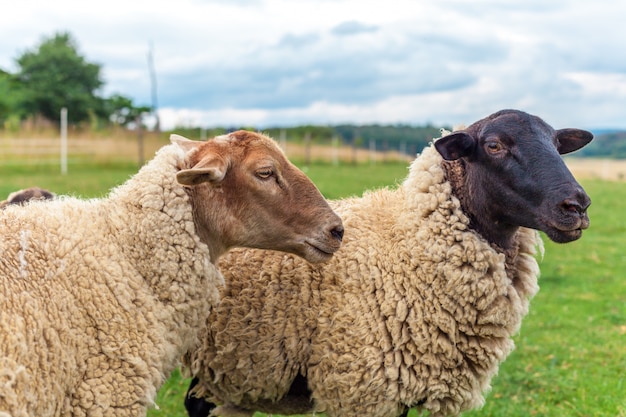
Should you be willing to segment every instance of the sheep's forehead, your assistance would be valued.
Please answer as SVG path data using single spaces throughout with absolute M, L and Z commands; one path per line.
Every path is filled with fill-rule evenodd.
M 222 135 L 214 137 L 212 140 L 213 141 L 217 143 L 222 143 L 226 144 L 232 141 L 234 139 L 229 135 L 231 134 L 224 134 L 226 135 Z
M 247 156 L 256 156 L 265 155 L 274 157 L 276 159 L 286 159 L 282 150 L 272 139 L 261 134 L 250 132 L 248 132 L 243 139 L 233 134 L 229 134 L 217 136 L 212 139 L 214 143 L 231 147 L 241 147 Z

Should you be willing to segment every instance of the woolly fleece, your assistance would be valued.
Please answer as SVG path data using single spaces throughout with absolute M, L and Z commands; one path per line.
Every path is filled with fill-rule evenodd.
M 53 201 L 31 203 L 25 208 L 9 206 L 0 215 L 0 377 L 0 416 L 141 416 L 152 405 L 158 388 L 179 362 L 180 355 L 197 342 L 197 331 L 204 325 L 211 305 L 218 301 L 217 285 L 224 281 L 218 271 L 209 261 L 209 250 L 196 235 L 189 198 L 183 188 L 176 181 L 176 173 L 182 166 L 186 154 L 177 144 L 163 147 L 136 175 L 103 199 L 83 200 L 66 197 Z
M 408 177 L 396 190 L 382 189 L 367 193 L 361 198 L 344 199 L 330 204 L 343 219 L 346 232 L 342 248 L 330 262 L 317 267 L 288 255 L 250 250 L 235 250 L 225 256 L 219 264 L 226 278 L 221 304 L 210 314 L 207 333 L 201 336 L 203 346 L 184 359 L 193 374 L 199 377 L 198 393 L 223 406 L 214 413 L 223 416 L 238 407 L 282 414 L 326 411 L 328 416 L 396 416 L 412 405 L 430 411 L 433 417 L 454 415 L 482 405 L 491 379 L 514 346 L 511 336 L 518 331 L 522 319 L 528 312 L 529 300 L 537 291 L 538 266 L 535 257 L 537 247 L 543 248 L 537 231 L 521 228 L 516 237 L 517 249 L 504 255 L 467 226 L 469 222 L 447 180 L 441 156 L 431 145 L 412 163 Z M 286 395 L 296 374 L 307 376 L 313 399 Z

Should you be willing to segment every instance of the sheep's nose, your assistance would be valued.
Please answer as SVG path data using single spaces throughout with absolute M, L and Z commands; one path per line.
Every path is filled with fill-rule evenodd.
M 561 204 L 561 209 L 562 207 L 563 211 L 570 212 L 575 212 L 579 214 L 580 214 L 584 213 L 584 209 L 580 203 L 574 200 L 569 199 L 565 199 Z
M 591 202 L 591 201 L 587 194 L 583 190 L 579 190 L 575 196 L 564 199 L 560 204 L 561 209 L 565 212 L 576 213 L 580 215 L 584 215 Z
M 331 229 L 331 235 L 337 240 L 341 242 L 343 238 L 344 233 L 344 229 L 343 226 L 335 226 L 335 227 Z

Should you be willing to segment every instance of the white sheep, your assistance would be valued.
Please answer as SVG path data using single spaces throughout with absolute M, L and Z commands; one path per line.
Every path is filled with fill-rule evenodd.
M 339 246 L 343 231 L 340 219 L 334 214 L 317 189 L 303 173 L 290 163 L 272 140 L 256 133 L 240 131 L 205 142 L 190 141 L 173 134 L 173 144 L 160 148 L 154 159 L 124 184 L 113 190 L 107 198 L 87 200 L 66 197 L 44 202 L 30 202 L 25 207 L 9 206 L 0 212 L 0 408 L 0 417 L 53 416 L 141 416 L 152 403 L 159 387 L 177 365 L 182 354 L 198 342 L 198 332 L 219 296 L 216 288 L 223 280 L 214 263 L 228 248 L 241 245 L 289 251 L 315 262 L 327 260 Z
M 435 141 L 412 163 L 408 177 L 396 190 L 381 189 L 330 204 L 342 217 L 346 230 L 343 246 L 327 265 L 310 265 L 292 256 L 253 250 L 233 250 L 219 264 L 226 281 L 221 303 L 210 315 L 201 346 L 183 359 L 194 377 L 185 404 L 190 415 L 250 416 L 254 410 L 284 415 L 325 412 L 328 417 L 346 416 L 395 417 L 414 406 L 434 417 L 453 415 L 482 405 L 492 377 L 514 346 L 511 336 L 517 332 L 537 287 L 538 268 L 534 253 L 541 241 L 535 229 L 544 231 L 555 242 L 575 241 L 589 224 L 586 210 L 591 201 L 558 156 L 582 147 L 592 139 L 590 132 L 574 129 L 554 130 L 538 117 L 506 109 Z M 221 405 L 217 408 L 194 395 Z

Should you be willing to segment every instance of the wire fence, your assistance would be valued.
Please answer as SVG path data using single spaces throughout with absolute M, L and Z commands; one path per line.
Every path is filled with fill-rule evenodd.
M 95 164 L 136 161 L 140 166 L 145 161 L 150 159 L 159 148 L 169 143 L 168 135 L 146 132 L 140 136 L 134 135 L 118 135 L 106 137 L 71 136 L 67 138 L 67 163 L 70 168 L 72 164 Z M 277 141 L 290 159 L 306 165 L 312 163 L 348 164 L 367 163 L 371 164 L 404 161 L 410 161 L 419 151 L 416 146 L 404 146 L 403 150 L 385 150 L 384 141 L 370 141 L 368 148 L 343 145 L 339 140 L 294 142 L 285 137 Z M 62 164 L 62 140 L 58 137 L 22 137 L 0 136 L 0 165 L 6 166 L 15 165 L 45 165 Z

